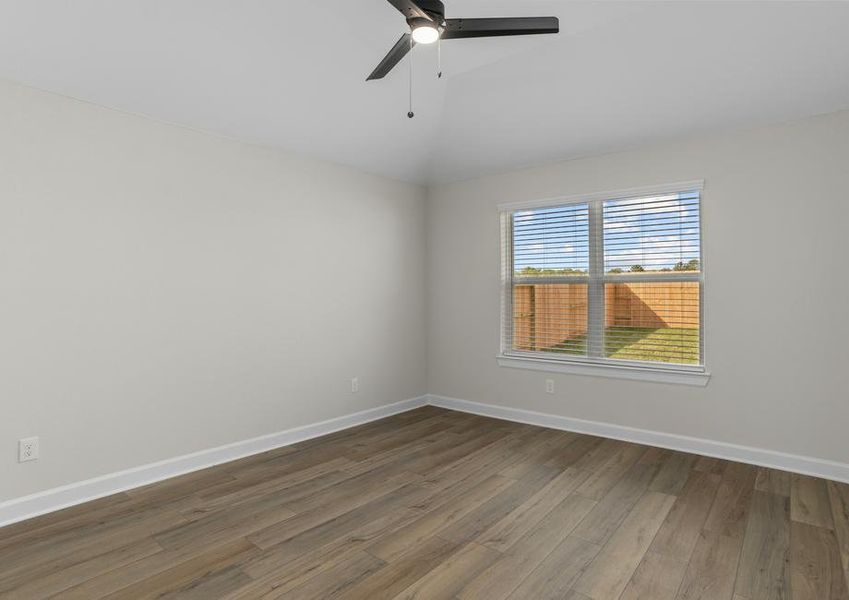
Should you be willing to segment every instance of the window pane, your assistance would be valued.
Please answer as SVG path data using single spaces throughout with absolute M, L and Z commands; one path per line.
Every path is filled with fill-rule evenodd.
M 605 285 L 605 333 L 604 356 L 612 359 L 690 364 L 700 364 L 700 282 L 647 282 L 643 283 L 614 283 Z
M 700 271 L 700 241 L 699 192 L 690 192 L 652 197 L 607 201 L 603 203 L 605 272 L 609 274 L 651 272 Z
M 513 291 L 513 332 L 512 349 L 517 350 L 559 353 L 577 355 L 586 355 L 586 346 L 588 307 L 588 284 L 548 284 L 546 285 L 515 285 Z
M 529 276 L 586 275 L 589 267 L 588 236 L 589 209 L 586 203 L 559 207 L 520 211 L 513 214 L 513 264 L 516 276 Z

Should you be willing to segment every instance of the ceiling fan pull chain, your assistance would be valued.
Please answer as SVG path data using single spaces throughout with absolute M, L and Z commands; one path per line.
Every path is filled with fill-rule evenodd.
M 415 116 L 413 110 L 413 52 L 412 54 L 413 46 L 413 41 L 411 37 L 410 40 L 409 65 L 409 111 L 407 114 L 408 118 L 412 119 Z
M 437 42 L 438 64 L 438 78 L 440 79 L 442 78 L 441 57 L 441 37 L 440 37 Z

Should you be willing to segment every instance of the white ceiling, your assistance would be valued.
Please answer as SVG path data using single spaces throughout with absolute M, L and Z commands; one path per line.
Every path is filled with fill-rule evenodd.
M 849 108 L 849 2 L 582 2 L 547 0 L 446 0 L 448 17 L 557 15 L 561 21 L 561 35 L 448 41 L 443 46 L 443 80 L 436 80 L 436 48 L 419 46 L 415 51 L 415 119 L 407 120 L 407 63 L 403 63 L 384 80 L 366 83 L 364 79 L 405 29 L 403 18 L 384 0 L 0 0 L 0 77 L 112 107 L 338 162 L 400 179 L 430 183 L 460 179 L 514 167 L 615 150 L 654 141 L 725 128 L 745 127 Z

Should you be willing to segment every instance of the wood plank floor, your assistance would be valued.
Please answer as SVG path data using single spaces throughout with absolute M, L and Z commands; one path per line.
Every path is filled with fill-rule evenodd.
M 426 407 L 363 426 L 141 488 L 0 529 L 0 597 L 20 599 L 63 598 L 156 598 L 415 599 L 728 600 L 849 600 L 849 486 L 820 479 L 632 444 Z

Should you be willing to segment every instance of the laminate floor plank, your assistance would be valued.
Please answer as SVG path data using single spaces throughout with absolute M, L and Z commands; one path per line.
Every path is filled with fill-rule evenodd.
M 670 450 L 499 420 L 432 407 L 422 408 L 100 499 L 0 529 L 0 600 L 80 600 L 156 598 L 214 600 L 292 599 L 561 600 L 849 600 L 849 485 Z
M 508 477 L 519 478 L 540 465 L 549 466 L 549 462 L 557 459 L 563 452 L 564 448 L 568 448 L 579 436 L 565 431 L 551 430 L 540 436 L 539 432 L 526 437 L 522 450 L 524 458 L 516 463 L 511 470 L 506 471 L 502 474 Z M 559 469 L 564 467 L 555 467 Z
M 536 471 L 530 473 L 497 495 L 482 504 L 457 521 L 452 526 L 440 530 L 439 535 L 454 542 L 461 543 L 472 541 L 531 497 L 553 479 L 557 475 L 552 469 L 545 467 L 541 467 Z
M 722 474 L 725 468 L 726 461 L 722 459 L 705 456 L 700 456 L 693 468 L 693 469 L 700 472 L 705 472 L 720 475 Z
M 827 481 L 834 524 L 834 528 L 842 560 L 843 568 L 846 575 L 847 587 L 849 587 L 849 484 Z
M 598 554 L 575 584 L 574 590 L 596 600 L 606 600 L 619 597 L 623 592 L 673 505 L 676 497 L 656 492 L 646 492 L 633 508 L 620 527 Z
M 791 474 L 787 472 L 764 467 L 758 469 L 758 472 L 755 485 L 755 489 L 759 491 L 771 493 L 789 497 L 791 492 Z
M 570 534 L 518 585 L 509 597 L 509 600 L 562 600 L 569 592 L 576 580 L 597 555 L 602 547 Z
M 833 517 L 829 495 L 825 480 L 805 475 L 793 474 L 791 480 L 791 516 L 792 520 L 818 527 L 833 529 Z
M 668 515 L 652 542 L 645 556 L 622 595 L 622 600 L 644 598 L 655 600 L 674 600 L 685 574 L 689 559 L 699 538 L 718 489 L 720 477 L 707 471 L 698 471 L 692 470 Z
M 108 519 L 85 528 L 81 531 L 70 531 L 32 544 L 10 549 L 0 559 L 0 589 L 7 580 L 14 579 L 19 582 L 24 578 L 34 579 L 74 565 L 82 561 L 101 555 L 105 552 L 121 548 L 134 541 L 139 541 L 159 531 L 163 531 L 186 522 L 180 515 L 166 508 L 160 508 L 126 515 L 114 520 Z
M 577 493 L 591 499 L 600 500 L 645 453 L 646 447 L 634 444 L 623 444 L 605 461 L 596 467 L 586 466 L 582 469 L 590 473 L 589 478 L 578 487 Z
M 579 436 L 566 446 L 555 450 L 544 464 L 561 470 L 573 466 L 587 454 L 593 451 L 602 444 L 605 440 L 599 437 L 584 435 Z
M 368 456 L 364 455 L 356 460 L 349 460 L 347 465 L 341 467 L 343 471 L 352 475 L 358 475 L 385 465 L 397 464 L 407 461 L 415 456 L 422 456 L 432 452 L 437 452 L 445 448 L 460 443 L 460 438 L 457 434 L 445 431 L 418 438 L 417 440 L 398 447 L 374 453 Z
M 477 541 L 482 544 L 500 552 L 507 550 L 540 522 L 579 486 L 588 477 L 587 473 L 568 468 L 551 481 L 524 503 L 515 509 L 480 535 Z M 589 502 L 587 506 L 594 506 L 596 502 Z
M 194 559 L 212 548 L 199 548 L 190 546 L 174 551 L 163 551 L 133 562 L 120 568 L 113 569 L 90 578 L 62 591 L 54 597 L 64 600 L 88 600 L 94 598 L 104 598 L 129 586 L 154 577 L 163 572 Z M 15 598 L 14 594 L 10 597 Z
M 719 488 L 704 527 L 690 557 L 686 573 L 676 598 L 680 600 L 731 600 L 735 584 L 740 557 L 746 530 L 746 524 L 756 476 L 756 468 L 738 463 L 727 463 Z
M 466 584 L 500 557 L 500 553 L 475 543 L 471 543 L 462 547 L 456 552 L 450 555 L 434 569 L 395 596 L 394 600 L 444 600 L 452 599 Z
M 579 495 L 571 495 L 564 499 L 532 528 L 514 543 L 507 547 L 505 552 L 487 569 L 463 588 L 457 596 L 463 600 L 505 600 L 521 582 L 534 571 L 593 507 L 596 502 Z
M 86 527 L 103 519 L 138 511 L 135 504 L 126 493 L 119 493 L 13 524 L 0 529 L 0 552 L 9 547 L 27 545 L 34 543 L 42 539 L 53 537 L 70 530 Z
M 619 600 L 674 600 L 686 572 L 687 560 L 648 551 L 628 583 Z
M 414 484 L 408 484 L 379 495 L 368 501 L 355 506 L 330 518 L 323 511 L 304 513 L 251 534 L 246 538 L 261 548 L 266 549 L 272 546 L 287 543 L 300 551 L 322 546 L 358 530 L 360 536 L 376 537 L 390 525 L 401 517 L 408 518 L 421 512 L 416 506 L 434 496 L 432 492 Z M 292 520 L 292 527 L 287 525 Z
M 698 457 L 694 455 L 681 452 L 672 452 L 670 457 L 664 462 L 655 478 L 648 487 L 652 491 L 673 495 L 677 495 L 685 484 L 691 469 L 697 461 Z
M 243 471 L 232 471 L 233 480 L 197 491 L 193 496 L 203 500 L 217 499 L 224 497 L 238 499 L 237 493 L 249 496 L 280 490 L 299 485 L 326 474 L 338 472 L 354 464 L 348 457 L 339 457 L 330 460 L 296 470 L 289 470 L 277 459 L 249 467 Z
M 436 508 L 389 535 L 378 539 L 369 547 L 369 551 L 376 556 L 390 562 L 444 529 L 452 527 L 459 520 L 516 483 L 512 480 L 495 475 L 457 497 L 450 498 Z
M 527 438 L 516 454 L 521 458 L 499 473 L 506 477 L 518 479 L 547 462 L 564 448 L 568 446 L 574 438 L 564 438 L 559 431 L 548 430 L 543 433 L 538 433 Z
M 296 484 L 284 483 L 270 480 L 264 484 L 257 484 L 229 490 L 218 490 L 211 494 L 203 494 L 181 501 L 175 506 L 182 516 L 190 520 L 195 520 L 208 517 L 212 514 L 232 509 L 239 506 L 245 506 L 259 498 L 273 498 L 281 504 L 298 501 L 318 493 L 351 478 L 353 475 L 344 471 L 329 471 Z
M 242 570 L 251 578 L 251 582 L 224 596 L 228 600 L 247 600 L 264 597 L 270 594 L 281 594 L 298 587 L 312 579 L 334 568 L 362 551 L 366 545 L 366 541 L 355 538 L 342 538 L 338 542 L 305 551 L 292 550 L 291 544 L 287 543 L 264 550 L 257 556 L 249 559 L 242 565 Z
M 384 566 L 384 562 L 365 552 L 359 552 L 332 569 L 315 577 L 298 587 L 279 594 L 276 590 L 263 596 L 269 599 L 276 598 L 294 600 L 330 600 L 338 598 L 344 594 L 346 590 L 376 573 Z
M 456 438 L 457 434 L 450 429 L 450 424 L 440 417 L 436 416 L 407 425 L 394 431 L 386 432 L 374 439 L 363 439 L 355 438 L 347 446 L 346 457 L 354 462 L 408 447 L 411 439 L 425 439 L 429 438 L 438 439 Z
M 37 577 L 33 577 L 31 572 L 22 572 L 16 581 L 7 579 L 0 587 L 0 597 L 4 594 L 15 595 L 21 598 L 47 598 L 99 575 L 125 566 L 162 551 L 161 547 L 154 540 L 147 538 L 116 549 L 110 549 L 103 553 L 62 568 L 52 568 Z
M 142 580 L 122 588 L 106 596 L 110 600 L 136 600 L 144 598 L 158 598 L 177 595 L 187 592 L 193 587 L 201 584 L 205 579 L 215 576 L 220 572 L 227 571 L 249 557 L 258 553 L 259 549 L 243 539 L 232 543 L 220 546 L 199 553 L 190 559 Z
M 655 537 L 650 548 L 651 552 L 681 560 L 689 560 L 710 511 L 719 488 L 720 476 L 703 472 L 692 471 L 687 479 L 665 521 Z
M 849 598 L 845 575 L 841 562 L 840 552 L 833 531 L 793 520 L 791 527 L 790 587 L 793 599 L 842 600 Z
M 599 501 L 591 512 L 581 523 L 575 531 L 575 535 L 595 544 L 603 545 L 617 529 L 630 511 L 647 489 L 659 466 L 655 464 L 644 464 L 638 463 Z
M 580 456 L 571 466 L 577 469 L 591 472 L 595 472 L 603 466 L 607 462 L 612 459 L 626 448 L 633 446 L 632 444 L 618 440 L 610 439 L 602 439 L 601 443 L 593 447 Z M 644 451 L 648 450 L 644 446 Z
M 496 474 L 513 479 L 517 479 L 504 474 L 507 468 L 523 459 L 519 451 L 526 440 L 524 435 L 517 433 L 511 433 L 491 444 L 430 472 L 422 474 L 424 486 L 444 487 L 447 482 L 455 483 L 464 479 L 478 476 L 482 471 L 489 475 Z
M 790 547 L 790 501 L 786 496 L 755 490 L 753 494 L 741 558 L 738 571 L 735 594 L 753 600 L 788 599 L 790 592 L 788 567 Z
M 387 564 L 376 573 L 346 590 L 338 599 L 343 600 L 359 600 L 367 598 L 371 600 L 389 600 L 407 588 L 444 562 L 447 557 L 455 553 L 459 549 L 456 544 L 435 536 L 413 547 L 409 552 L 398 557 L 394 563 Z

